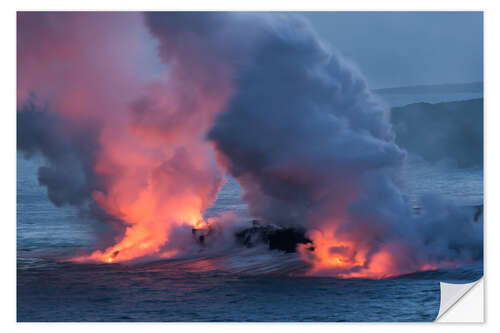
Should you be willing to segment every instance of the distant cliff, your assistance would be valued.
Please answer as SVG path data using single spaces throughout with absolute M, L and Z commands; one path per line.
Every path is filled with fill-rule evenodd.
M 396 134 L 396 142 L 411 153 L 416 153 L 428 161 L 434 162 L 446 159 L 454 160 L 459 167 L 483 166 L 483 98 L 470 100 L 432 104 L 426 103 L 416 103 L 401 107 L 394 107 L 391 111 L 391 118 Z
M 447 84 L 425 85 L 420 85 L 400 87 L 389 88 L 375 89 L 372 91 L 378 94 L 421 94 L 430 93 L 435 94 L 469 92 L 483 92 L 483 82 L 481 81 L 479 82 L 462 83 L 454 84 Z

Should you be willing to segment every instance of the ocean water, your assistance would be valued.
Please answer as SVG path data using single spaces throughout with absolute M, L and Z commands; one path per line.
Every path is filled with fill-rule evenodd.
M 300 269 L 297 255 L 272 252 L 259 248 L 207 258 L 171 260 L 132 265 L 108 264 L 79 264 L 62 261 L 61 257 L 75 252 L 88 251 L 94 240 L 95 221 L 90 221 L 69 207 L 56 207 L 49 202 L 45 188 L 38 186 L 37 169 L 43 161 L 35 159 L 27 161 L 19 153 L 17 163 L 17 321 L 433 321 L 439 312 L 440 295 L 439 282 L 465 283 L 477 280 L 483 273 L 482 263 L 413 274 L 396 278 L 379 280 L 302 277 L 286 273 Z M 402 187 L 414 206 L 418 206 L 418 197 L 428 192 L 435 192 L 458 204 L 470 206 L 483 204 L 483 172 L 481 168 L 461 169 L 412 161 L 403 170 L 401 177 Z M 219 194 L 216 204 L 204 213 L 208 217 L 229 209 L 243 216 L 246 212 L 246 205 L 240 200 L 241 190 L 235 179 L 229 179 Z M 231 263 L 232 270 L 219 269 L 222 263 Z
M 18 269 L 18 321 L 281 321 L 433 321 L 438 314 L 440 299 L 439 281 L 462 282 L 477 280 L 482 274 L 482 267 L 478 265 L 434 272 L 421 273 L 395 279 L 371 280 L 276 276 L 251 276 L 232 274 L 220 271 L 202 271 L 203 261 L 186 261 L 174 261 L 137 266 L 109 265 L 86 265 L 50 261 L 28 268 L 22 263 Z

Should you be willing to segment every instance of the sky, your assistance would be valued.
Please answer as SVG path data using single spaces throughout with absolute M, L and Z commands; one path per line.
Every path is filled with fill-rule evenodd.
M 411 85 L 473 82 L 483 80 L 483 12 L 331 12 L 301 13 L 308 18 L 320 36 L 347 58 L 354 62 L 365 75 L 371 89 Z

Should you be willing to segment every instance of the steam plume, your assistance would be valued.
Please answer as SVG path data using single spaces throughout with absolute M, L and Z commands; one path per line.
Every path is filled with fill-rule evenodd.
M 124 261 L 146 256 L 169 257 L 179 250 L 168 248 L 169 234 L 178 226 L 197 226 L 204 223 L 201 212 L 214 201 L 223 180 L 214 159 L 211 147 L 204 141 L 204 135 L 214 114 L 221 109 L 228 93 L 227 80 L 216 87 L 211 87 L 206 79 L 205 66 L 199 66 L 198 71 L 189 66 L 188 53 L 197 51 L 195 46 L 188 50 L 181 45 L 168 45 L 175 57 L 156 56 L 156 43 L 144 23 L 143 15 L 139 13 L 19 13 L 18 62 L 18 136 L 19 148 L 29 156 L 39 152 L 46 158 L 47 164 L 39 169 L 40 184 L 47 186 L 50 199 L 57 205 L 97 205 L 102 213 L 98 216 L 118 226 L 115 239 L 108 239 L 108 248 L 77 259 L 81 260 Z M 157 64 L 154 72 L 149 67 L 150 63 Z
M 18 117 L 19 147 L 28 153 L 41 152 L 50 163 L 40 173 L 40 183 L 49 188 L 49 195 L 56 204 L 80 204 L 85 197 L 125 226 L 115 244 L 81 260 L 125 261 L 144 256 L 173 256 L 179 252 L 179 243 L 170 237 L 179 227 L 203 225 L 202 211 L 212 204 L 223 182 L 222 169 L 238 180 L 252 216 L 283 226 L 305 227 L 314 243 L 315 250 L 299 249 L 303 258 L 313 264 L 313 273 L 341 276 L 381 277 L 482 259 L 482 225 L 471 221 L 471 212 L 434 199 L 425 201 L 421 214 L 415 218 L 395 179 L 406 155 L 395 143 L 386 109 L 375 100 L 358 70 L 320 40 L 306 21 L 295 15 L 240 13 L 157 13 L 139 14 L 21 14 L 19 18 L 19 112 Z M 137 77 L 134 48 L 142 50 L 141 56 L 161 65 L 160 76 Z M 33 91 L 47 106 L 43 111 L 27 108 L 27 97 Z M 69 168 L 82 170 L 83 177 L 68 180 L 65 171 Z M 35 124 L 43 119 L 53 119 L 48 127 Z M 91 31 L 81 28 L 89 22 L 99 31 Z M 35 61 L 32 57 L 36 49 L 42 50 Z

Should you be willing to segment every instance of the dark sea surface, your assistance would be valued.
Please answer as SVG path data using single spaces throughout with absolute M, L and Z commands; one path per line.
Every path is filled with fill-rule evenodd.
M 25 161 L 19 153 L 17 171 L 17 321 L 433 321 L 438 314 L 440 301 L 440 282 L 465 283 L 477 280 L 483 273 L 482 263 L 413 274 L 385 280 L 343 279 L 292 276 L 284 273 L 298 263 L 296 254 L 285 254 L 277 251 L 245 250 L 240 254 L 228 253 L 215 258 L 202 258 L 164 261 L 131 265 L 110 264 L 79 264 L 61 261 L 61 257 L 77 252 L 88 251 L 94 241 L 93 222 L 79 215 L 77 211 L 67 207 L 57 208 L 48 201 L 45 188 L 38 186 L 37 168 L 44 162 L 38 159 Z M 460 169 L 414 161 L 404 167 L 402 175 L 402 185 L 412 204 L 418 206 L 418 196 L 427 192 L 436 192 L 457 204 L 470 206 L 483 204 L 483 168 Z M 216 204 L 204 213 L 208 216 L 229 210 L 245 216 L 246 206 L 240 199 L 241 191 L 235 179 L 230 179 L 219 194 Z M 214 261 L 234 262 L 237 269 L 228 271 L 218 269 Z

